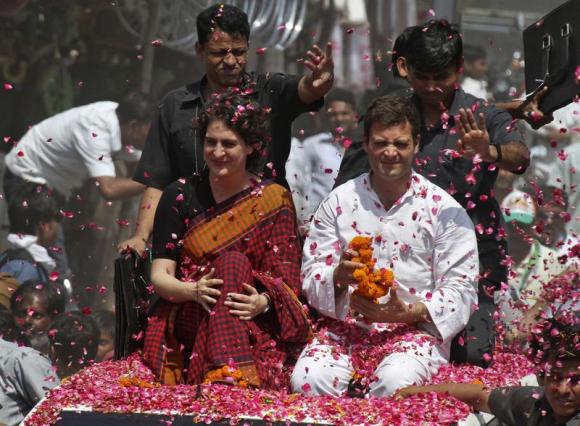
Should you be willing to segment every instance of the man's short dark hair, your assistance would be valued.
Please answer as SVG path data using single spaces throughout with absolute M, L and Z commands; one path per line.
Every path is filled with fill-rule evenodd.
M 417 141 L 420 129 L 421 120 L 416 107 L 408 97 L 396 94 L 390 94 L 378 98 L 370 105 L 365 114 L 363 119 L 364 127 L 364 133 L 365 139 L 369 139 L 371 127 L 376 123 L 389 127 L 409 122 L 411 129 L 413 140 Z
M 210 100 L 206 103 L 206 107 L 200 117 L 200 128 L 203 141 L 209 125 L 212 121 L 221 120 L 230 128 L 239 134 L 246 144 L 255 148 L 253 152 L 247 157 L 246 168 L 251 169 L 261 161 L 262 155 L 270 141 L 269 122 L 268 118 L 269 112 L 263 108 L 255 101 L 251 97 L 244 95 L 238 87 L 233 87 L 220 94 L 213 95 Z
M 153 115 L 154 108 L 150 97 L 144 93 L 138 92 L 130 92 L 120 99 L 116 112 L 120 123 L 123 124 L 133 120 L 145 124 L 151 122 Z
M 353 92 L 347 89 L 339 87 L 336 87 L 331 90 L 326 97 L 325 103 L 328 105 L 333 102 L 344 102 L 352 106 L 353 110 L 356 111 L 356 101 L 355 96 Z
M 110 336 L 114 338 L 115 334 L 115 316 L 114 312 L 107 310 L 97 310 L 92 313 L 91 316 L 95 321 L 100 331 L 106 333 Z
M 41 223 L 48 223 L 54 220 L 60 220 L 59 210 L 55 196 L 40 185 L 32 185 L 25 182 L 8 202 L 8 214 L 10 225 L 10 233 L 36 235 L 38 227 Z
M 66 303 L 66 294 L 62 286 L 54 282 L 43 283 L 30 280 L 26 281 L 15 290 L 11 297 L 11 310 L 15 312 L 17 306 L 24 297 L 28 295 L 38 295 L 46 304 L 48 313 L 51 317 L 55 317 L 65 311 Z
M 87 366 L 88 361 L 94 360 L 97 354 L 100 334 L 97 324 L 90 316 L 82 314 L 80 311 L 73 311 L 58 315 L 53 321 L 49 327 L 49 337 L 50 347 L 53 349 L 56 360 L 60 365 L 70 365 L 74 371 Z
M 197 24 L 198 42 L 203 45 L 208 42 L 214 30 L 217 28 L 233 37 L 242 37 L 248 42 L 250 35 L 250 27 L 246 13 L 242 10 L 234 6 L 226 4 L 217 4 L 202 11 L 197 17 Z
M 541 373 L 547 373 L 561 362 L 568 360 L 579 360 L 580 348 L 580 313 L 570 310 L 567 312 L 559 312 L 555 318 L 542 319 L 533 327 L 529 341 L 528 358 L 537 366 Z
M 473 62 L 479 59 L 487 59 L 487 53 L 485 49 L 480 46 L 475 45 L 465 44 L 463 47 L 463 56 L 465 61 L 469 62 Z
M 392 70 L 394 77 L 400 77 L 395 63 L 399 57 L 405 57 L 409 66 L 414 69 L 426 73 L 440 73 L 452 64 L 459 71 L 462 62 L 463 48 L 462 39 L 457 26 L 449 23 L 445 19 L 440 20 L 431 20 L 424 24 L 406 28 L 396 40 L 393 48 L 392 61 L 393 65 Z
M 17 324 L 13 315 L 11 311 L 7 309 L 4 305 L 0 305 L 0 338 L 7 341 L 21 345 L 29 346 L 30 343 L 27 337 L 23 334 L 21 329 Z

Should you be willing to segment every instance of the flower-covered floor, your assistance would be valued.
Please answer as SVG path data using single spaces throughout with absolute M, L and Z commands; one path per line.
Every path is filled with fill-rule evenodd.
M 243 424 L 243 418 L 261 418 L 267 421 L 317 422 L 335 424 L 353 424 L 442 425 L 456 423 L 471 414 L 468 406 L 450 397 L 434 394 L 419 395 L 402 400 L 390 398 L 304 397 L 294 394 L 246 389 L 225 385 L 176 386 L 170 387 L 153 384 L 153 376 L 137 355 L 133 355 L 126 360 L 105 362 L 86 368 L 49 392 L 46 398 L 26 420 L 26 425 L 49 425 L 57 423 L 62 409 L 88 409 L 96 412 L 111 413 L 126 413 L 143 412 L 171 415 L 192 415 L 195 422 L 209 422 L 223 420 Z M 433 379 L 432 383 L 453 381 L 467 383 L 479 381 L 491 387 L 518 384 L 521 378 L 532 372 L 532 366 L 524 356 L 506 353 L 497 353 L 491 366 L 485 370 L 478 367 L 465 365 L 443 367 Z

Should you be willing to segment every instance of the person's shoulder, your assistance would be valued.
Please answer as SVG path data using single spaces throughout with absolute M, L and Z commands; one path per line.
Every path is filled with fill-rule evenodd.
M 119 121 L 116 111 L 119 104 L 113 101 L 98 101 L 88 104 L 79 106 L 71 110 L 69 116 L 62 116 L 68 124 L 72 126 L 90 127 L 96 135 L 91 142 L 98 142 L 105 139 L 99 134 L 99 130 L 112 131 L 115 125 L 118 126 Z
M 476 114 L 481 112 L 485 114 L 486 120 L 492 119 L 505 118 L 509 118 L 511 121 L 511 115 L 505 110 L 497 107 L 494 102 L 478 97 L 466 92 L 460 87 L 458 90 L 459 95 L 462 97 L 462 103 L 464 107 L 468 107 Z
M 501 387 L 492 390 L 489 397 L 489 406 L 491 413 L 495 415 L 502 420 L 516 420 L 528 417 L 532 408 L 536 403 L 540 403 L 543 398 L 543 388 L 535 386 L 513 386 L 509 387 Z
M 198 183 L 199 179 L 198 177 L 189 177 L 185 178 L 180 178 L 174 181 L 167 185 L 163 191 L 163 196 L 167 197 L 170 196 L 176 196 L 180 194 L 188 194 L 192 192 L 195 187 Z
M 263 90 L 267 88 L 276 88 L 280 87 L 285 84 L 293 83 L 297 84 L 300 78 L 299 76 L 277 72 L 270 72 L 266 73 L 248 73 L 251 80 L 255 81 L 257 86 L 258 90 Z
M 253 189 L 253 194 L 264 197 L 275 204 L 287 206 L 293 205 L 292 196 L 291 192 L 283 186 L 270 180 L 259 182 L 259 184 Z
M 500 396 L 504 397 L 508 395 L 517 395 L 518 397 L 538 399 L 543 396 L 543 388 L 539 386 L 507 386 L 505 387 L 496 388 L 492 390 L 490 395 L 492 394 L 496 397 Z
M 464 108 L 470 107 L 473 111 L 477 111 L 479 110 L 484 111 L 495 105 L 486 100 L 465 91 L 462 86 L 457 89 L 456 95 L 460 97 L 460 106 Z
M 323 142 L 327 142 L 332 140 L 332 136 L 330 132 L 321 132 L 308 137 L 304 139 L 305 140 L 301 143 L 303 144 L 305 148 L 313 148 L 313 145 L 317 145 Z
M 420 174 L 414 172 L 412 178 L 419 189 L 418 193 L 421 199 L 422 197 L 429 202 L 434 202 L 445 208 L 457 208 L 464 212 L 466 217 L 468 218 L 467 213 L 457 200 L 445 190 Z M 440 212 L 442 209 L 438 209 Z
M 174 108 L 178 105 L 190 98 L 195 98 L 199 93 L 201 83 L 201 79 L 190 84 L 181 86 L 168 92 L 163 96 L 158 104 L 159 109 Z
M 20 346 L 12 342 L 0 339 L 0 348 L 2 353 L 7 359 L 12 361 L 12 366 L 15 367 L 18 365 L 24 366 L 25 365 L 41 365 L 50 363 L 44 355 L 35 349 L 27 346 Z
M 335 188 L 330 192 L 329 197 L 332 196 L 339 199 L 348 199 L 356 193 L 360 194 L 369 184 L 369 173 L 365 172 L 358 176 L 348 180 Z
M 297 76 L 292 74 L 288 74 L 280 72 L 276 72 L 256 73 L 252 72 L 248 74 L 253 81 L 268 80 L 285 79 L 296 78 Z

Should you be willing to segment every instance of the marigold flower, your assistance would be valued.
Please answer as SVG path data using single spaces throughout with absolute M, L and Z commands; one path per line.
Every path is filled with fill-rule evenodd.
M 375 261 L 372 256 L 373 252 L 372 244 L 373 238 L 365 236 L 356 236 L 351 241 L 349 247 L 357 252 L 358 256 L 352 258 L 352 261 L 365 264 L 363 268 L 357 268 L 353 273 L 353 278 L 357 281 L 358 286 L 354 293 L 375 301 L 379 298 L 387 294 L 389 289 L 394 282 L 394 274 L 390 269 L 382 268 L 379 270 L 375 270 Z

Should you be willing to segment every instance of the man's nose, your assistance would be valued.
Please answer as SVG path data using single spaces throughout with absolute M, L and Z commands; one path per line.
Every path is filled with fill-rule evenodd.
M 426 83 L 427 90 L 430 92 L 434 92 L 437 91 L 437 85 L 435 81 L 433 80 L 428 80 Z
M 571 381 L 567 378 L 563 378 L 563 379 L 559 381 L 556 385 L 556 388 L 557 392 L 561 395 L 566 395 L 569 393 L 570 389 L 569 381 Z
M 396 148 L 392 146 L 388 146 L 383 152 L 384 159 L 385 158 L 390 160 L 396 158 L 398 152 Z
M 228 52 L 224 58 L 224 63 L 229 66 L 235 66 L 237 63 L 237 59 L 235 55 L 231 52 Z

